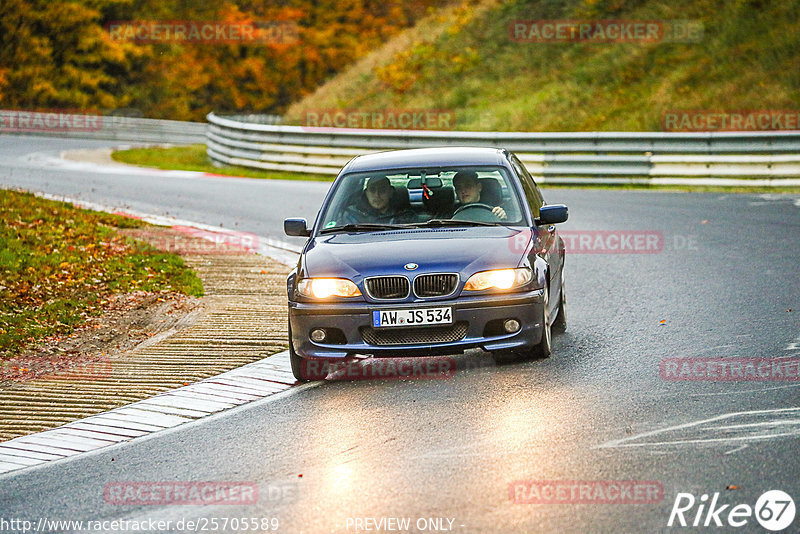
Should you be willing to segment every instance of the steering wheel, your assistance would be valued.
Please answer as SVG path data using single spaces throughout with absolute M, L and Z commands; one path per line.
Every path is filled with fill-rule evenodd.
M 452 219 L 456 219 L 456 215 L 466 212 L 474 211 L 474 216 L 458 217 L 459 220 L 470 220 L 488 222 L 494 222 L 500 219 L 492 211 L 493 207 L 483 203 L 471 203 L 459 207 L 453 214 Z

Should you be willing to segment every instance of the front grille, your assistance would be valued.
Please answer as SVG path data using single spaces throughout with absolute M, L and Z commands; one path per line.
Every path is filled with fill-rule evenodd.
M 467 322 L 459 322 L 452 325 L 428 327 L 395 328 L 377 329 L 363 326 L 360 330 L 362 337 L 367 344 L 383 346 L 388 345 L 423 344 L 429 344 L 453 342 L 463 339 L 466 335 L 468 327 Z
M 433 297 L 446 296 L 451 294 L 455 291 L 458 281 L 458 274 L 429 274 L 418 276 L 414 281 L 414 292 L 419 297 Z
M 410 291 L 409 282 L 407 278 L 403 276 L 387 276 L 383 277 L 368 278 L 365 283 L 368 294 L 375 299 L 401 299 L 407 297 Z

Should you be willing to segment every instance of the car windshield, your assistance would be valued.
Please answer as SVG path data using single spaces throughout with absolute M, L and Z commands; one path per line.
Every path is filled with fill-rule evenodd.
M 415 169 L 399 171 L 351 173 L 339 178 L 320 220 L 322 233 L 341 231 L 362 231 L 421 226 L 472 225 L 523 225 L 524 215 L 516 189 L 512 184 L 508 171 L 501 167 L 463 167 Z

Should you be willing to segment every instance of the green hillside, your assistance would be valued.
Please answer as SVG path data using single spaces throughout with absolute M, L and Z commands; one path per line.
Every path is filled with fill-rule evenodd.
M 339 109 L 374 112 L 385 110 L 452 110 L 456 116 L 456 129 L 512 131 L 575 131 L 660 130 L 663 113 L 675 110 L 800 110 L 800 0 L 527 0 L 507 1 L 487 0 L 446 8 L 419 23 L 329 81 L 310 96 L 290 107 L 286 122 L 303 125 L 308 111 Z M 684 20 L 703 30 L 687 42 L 672 42 L 667 38 L 649 42 L 520 42 L 512 38 L 509 25 L 516 20 L 578 20 L 669 21 Z

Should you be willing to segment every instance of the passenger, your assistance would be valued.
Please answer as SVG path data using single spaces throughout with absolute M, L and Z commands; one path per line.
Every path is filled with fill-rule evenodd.
M 364 191 L 355 204 L 348 207 L 344 211 L 342 224 L 361 223 L 391 223 L 404 216 L 405 210 L 398 210 L 395 197 L 396 191 L 386 176 L 379 176 L 370 178 Z
M 483 187 L 478 178 L 477 172 L 471 171 L 458 171 L 453 178 L 453 184 L 459 203 L 455 208 L 456 211 L 461 208 L 470 204 L 477 204 L 482 202 L 480 198 Z M 504 209 L 500 206 L 493 206 L 491 211 L 499 220 L 503 220 L 507 219 L 507 215 Z

